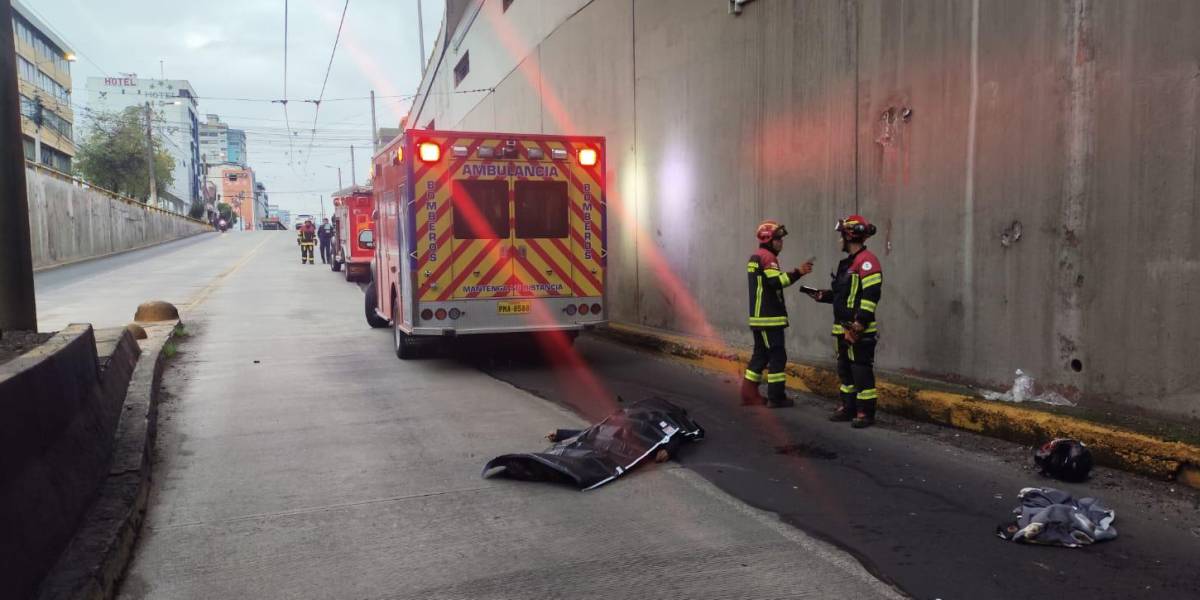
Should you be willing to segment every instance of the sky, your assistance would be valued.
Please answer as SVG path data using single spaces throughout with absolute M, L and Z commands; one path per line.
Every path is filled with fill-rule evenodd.
M 24 0 L 78 55 L 71 68 L 77 132 L 86 127 L 87 78 L 132 73 L 144 78 L 187 79 L 196 91 L 201 122 L 206 114 L 219 114 L 223 122 L 247 132 L 247 157 L 258 181 L 266 186 L 271 203 L 298 212 L 320 213 L 322 196 L 328 213 L 332 211 L 328 195 L 338 188 L 338 167 L 342 170 L 343 185 L 350 185 L 351 145 L 355 146 L 356 182 L 364 183 L 371 161 L 370 91 L 375 90 L 377 125 L 396 128 L 420 81 L 417 0 L 285 0 L 213 0 L 185 2 L 170 0 Z M 443 0 L 422 0 L 427 56 L 440 27 L 444 5 Z M 283 105 L 269 100 L 285 98 L 284 10 L 287 5 L 286 121 Z M 343 7 L 348 6 L 331 68 L 329 62 Z M 305 100 L 319 98 L 328 67 L 329 75 L 320 109 Z

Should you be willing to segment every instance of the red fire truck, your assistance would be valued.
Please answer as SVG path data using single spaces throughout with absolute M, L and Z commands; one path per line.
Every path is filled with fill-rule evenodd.
M 567 338 L 606 320 L 606 200 L 604 190 L 604 138 L 596 137 L 456 132 L 412 129 L 395 139 L 374 157 L 374 187 L 377 209 L 377 242 L 373 264 L 374 278 L 365 298 L 367 321 L 374 327 L 393 327 L 395 352 L 400 359 L 414 357 L 421 339 L 491 333 L 565 332 Z
M 337 191 L 333 196 L 334 210 L 333 223 L 335 235 L 333 242 L 334 257 L 331 261 L 331 270 L 336 271 L 344 269 L 346 281 L 367 281 L 372 277 L 370 264 L 374 254 L 375 243 L 373 218 L 374 204 L 371 187 L 355 186 Z

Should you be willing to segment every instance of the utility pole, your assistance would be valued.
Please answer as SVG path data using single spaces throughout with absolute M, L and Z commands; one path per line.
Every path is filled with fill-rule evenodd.
M 41 129 L 44 122 L 44 105 L 40 96 L 34 98 L 34 114 L 31 120 L 35 123 L 34 150 L 34 163 L 42 163 L 42 154 L 41 147 L 42 143 L 41 134 Z
M 338 189 L 339 191 L 343 189 L 341 166 L 337 168 L 338 178 Z
M 354 158 L 354 146 L 352 145 L 350 146 L 351 162 L 351 183 L 352 187 L 356 185 L 356 180 Z
M 376 114 L 375 95 L 374 90 L 370 90 L 371 114 L 371 121 L 373 145 L 372 150 L 374 152 L 378 150 L 379 144 L 378 130 L 376 122 Z
M 0 335 L 7 330 L 37 330 L 37 322 L 28 211 L 24 156 L 20 143 L 0 144 L 0 258 L 0 324 Z M 0 139 L 15 142 L 21 138 L 21 121 L 13 33 L 12 27 L 4 27 L 0 38 Z M 13 16 L 11 2 L 0 2 L 0 23 L 11 23 Z
M 419 48 L 420 55 L 418 63 L 419 73 L 422 77 L 424 75 L 425 61 L 425 47 L 423 27 L 422 4 L 421 0 L 417 0 L 417 13 Z
M 145 105 L 147 148 L 146 153 L 149 178 L 149 199 L 148 204 L 153 206 L 158 207 L 157 185 L 154 166 L 154 153 L 153 149 L 152 110 L 150 101 L 146 101 Z

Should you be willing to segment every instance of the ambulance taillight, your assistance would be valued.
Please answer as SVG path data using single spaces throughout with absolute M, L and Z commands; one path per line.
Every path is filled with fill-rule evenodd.
M 579 163 L 583 166 L 592 166 L 596 165 L 598 158 L 598 154 L 596 150 L 591 148 L 584 148 L 579 150 L 578 155 Z
M 440 146 L 433 142 L 423 142 L 418 145 L 418 154 L 420 159 L 424 162 L 431 163 L 439 160 L 441 151 Z

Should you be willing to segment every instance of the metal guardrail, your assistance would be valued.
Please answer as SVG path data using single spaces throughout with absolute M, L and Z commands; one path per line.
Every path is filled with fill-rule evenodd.
M 211 224 L 199 219 L 194 218 L 189 215 L 168 210 L 147 204 L 135 199 L 87 182 L 72 175 L 26 159 L 26 167 L 46 174 L 50 176 L 73 185 L 82 189 L 88 189 L 97 191 L 113 199 L 148 210 L 186 219 L 204 225 L 212 226 Z

